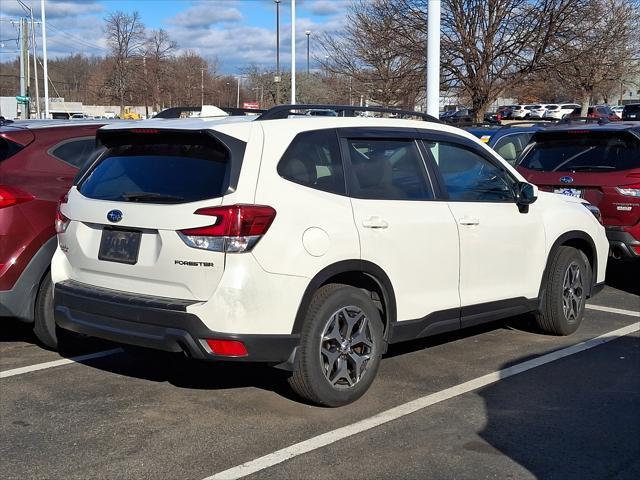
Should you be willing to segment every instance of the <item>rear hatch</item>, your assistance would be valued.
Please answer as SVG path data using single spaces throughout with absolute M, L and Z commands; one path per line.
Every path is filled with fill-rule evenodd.
M 201 228 L 220 223 L 220 218 L 207 213 L 208 209 L 222 204 L 225 193 L 233 189 L 233 162 L 241 162 L 243 158 L 233 158 L 232 151 L 237 155 L 244 152 L 244 142 L 229 138 L 223 143 L 210 131 L 189 132 L 136 129 L 128 131 L 111 130 L 99 131 L 99 138 L 108 148 L 104 155 L 79 176 L 77 183 L 70 191 L 67 202 L 60 206 L 63 221 L 69 220 L 65 231 L 59 237 L 60 247 L 66 254 L 72 267 L 71 278 L 82 283 L 134 293 L 181 299 L 206 300 L 212 295 L 223 274 L 225 262 L 225 250 L 214 246 L 211 237 L 188 236 Z M 237 141 L 241 148 L 228 148 L 229 141 Z
M 542 190 L 582 198 L 599 207 L 606 225 L 618 225 L 622 226 L 635 225 L 640 218 L 640 198 L 632 194 L 640 187 L 640 139 L 628 130 L 594 129 L 553 130 L 536 132 L 530 144 L 519 161 L 518 169 L 528 181 L 537 185 Z

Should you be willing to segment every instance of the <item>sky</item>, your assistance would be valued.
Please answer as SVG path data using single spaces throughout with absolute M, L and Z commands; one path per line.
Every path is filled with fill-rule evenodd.
M 273 0 L 46 0 L 47 42 L 49 59 L 80 53 L 87 55 L 105 55 L 107 51 L 102 29 L 105 17 L 111 12 L 119 10 L 126 12 L 138 11 L 147 29 L 165 29 L 177 43 L 180 51 L 192 50 L 208 59 L 217 57 L 220 73 L 234 74 L 253 64 L 275 69 L 276 47 L 276 7 Z M 306 29 L 311 31 L 310 43 L 313 69 L 313 56 L 322 55 L 313 39 L 324 32 L 335 32 L 341 29 L 351 0 L 296 0 L 296 68 L 306 68 Z M 17 58 L 17 26 L 10 22 L 25 14 L 17 0 L 0 0 L 0 62 Z M 282 0 L 280 8 L 280 48 L 282 69 L 289 69 L 291 58 L 291 0 Z M 36 20 L 40 20 L 40 0 L 22 0 L 33 9 Z M 36 43 L 41 53 L 41 33 L 38 25 Z

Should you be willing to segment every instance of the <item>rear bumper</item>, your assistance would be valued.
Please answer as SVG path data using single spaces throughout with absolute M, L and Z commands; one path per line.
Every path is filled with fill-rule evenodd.
M 221 333 L 209 330 L 197 316 L 186 311 L 186 307 L 194 303 L 188 301 L 138 295 L 90 286 L 72 281 L 66 281 L 55 284 L 54 298 L 56 323 L 62 328 L 79 333 L 116 342 L 171 352 L 183 352 L 194 359 L 225 360 L 280 364 L 293 360 L 299 340 L 299 335 L 257 335 Z M 201 343 L 201 339 L 235 340 L 243 343 L 249 354 L 240 358 L 216 355 Z
M 638 240 L 629 232 L 624 230 L 619 227 L 608 227 L 606 230 L 606 234 L 610 244 L 611 253 L 614 258 L 627 259 L 640 259 L 640 254 L 637 249 L 640 249 L 640 240 Z

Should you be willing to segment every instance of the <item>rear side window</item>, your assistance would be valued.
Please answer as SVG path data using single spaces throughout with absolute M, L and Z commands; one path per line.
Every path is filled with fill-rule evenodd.
M 519 165 L 528 169 L 542 171 L 598 171 L 602 172 L 624 170 L 640 168 L 640 142 L 626 132 L 605 132 L 593 130 L 576 130 L 572 131 L 536 133 L 533 145 L 523 157 Z
M 414 140 L 358 139 L 352 139 L 348 141 L 352 173 L 352 195 L 356 198 L 390 200 L 429 200 L 434 198 L 426 172 L 422 157 Z
M 96 141 L 94 137 L 86 137 L 74 139 L 64 141 L 50 149 L 49 153 L 53 156 L 76 168 L 80 168 L 88 162 L 95 160 L 100 153 L 104 152 L 104 147 L 96 147 Z
M 228 151 L 223 145 L 211 138 L 203 136 L 195 138 L 185 138 L 185 142 L 167 143 L 139 143 L 111 147 L 80 183 L 78 191 L 87 197 L 104 200 L 158 203 L 184 203 L 219 197 L 223 196 L 229 186 L 230 164 L 230 156 Z
M 0 162 L 12 156 L 18 152 L 24 147 L 14 142 L 4 138 L 0 136 Z
M 345 194 L 344 173 L 336 131 L 334 129 L 305 132 L 296 136 L 280 161 L 277 168 L 278 174 L 284 178 L 293 182 L 330 193 Z
M 514 165 L 517 159 L 531 139 L 533 132 L 526 132 L 510 135 L 506 135 L 498 139 L 493 148 L 499 155 L 512 165 Z

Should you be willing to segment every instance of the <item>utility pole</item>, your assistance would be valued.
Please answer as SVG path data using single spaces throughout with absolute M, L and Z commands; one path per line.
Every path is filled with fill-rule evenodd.
M 238 76 L 237 81 L 237 91 L 236 104 L 236 108 L 239 108 L 240 106 L 240 84 L 241 78 L 242 77 Z
M 427 14 L 427 59 L 426 88 L 426 111 L 428 114 L 438 118 L 439 112 L 440 80 L 440 33 L 441 11 L 441 0 L 429 0 Z
M 276 105 L 280 104 L 280 83 L 281 79 L 280 68 L 280 16 L 279 12 L 281 0 L 274 0 L 276 7 L 276 75 L 274 79 L 276 86 Z
M 201 106 L 205 105 L 204 104 L 204 63 L 201 67 Z
M 148 104 L 147 91 L 147 85 L 148 85 L 147 81 L 148 75 L 147 77 L 146 55 L 144 55 L 143 58 L 143 63 L 144 85 L 144 92 L 145 114 L 145 119 L 149 118 Z
M 44 86 L 44 90 L 45 114 L 45 118 L 49 118 L 49 107 L 48 84 L 48 75 L 47 52 L 46 34 L 45 9 L 45 1 L 41 0 L 41 12 L 43 49 L 43 68 Z
M 310 39 L 311 31 L 306 29 L 305 34 L 307 38 L 307 76 L 311 75 L 310 74 Z
M 296 104 L 296 57 L 295 53 L 296 35 L 296 0 L 291 0 L 291 104 Z
M 21 96 L 30 96 L 30 77 L 28 45 L 28 40 L 29 36 L 27 18 L 20 18 L 20 41 L 21 49 L 20 47 L 21 70 Z M 24 104 L 23 118 L 27 120 L 30 116 L 30 97 L 29 101 Z
M 35 86 L 36 104 L 36 108 L 37 118 L 41 118 L 40 98 L 39 93 L 39 85 L 37 63 L 37 54 L 36 45 L 35 28 L 35 24 L 32 11 L 31 12 L 32 44 L 33 54 L 34 72 Z

